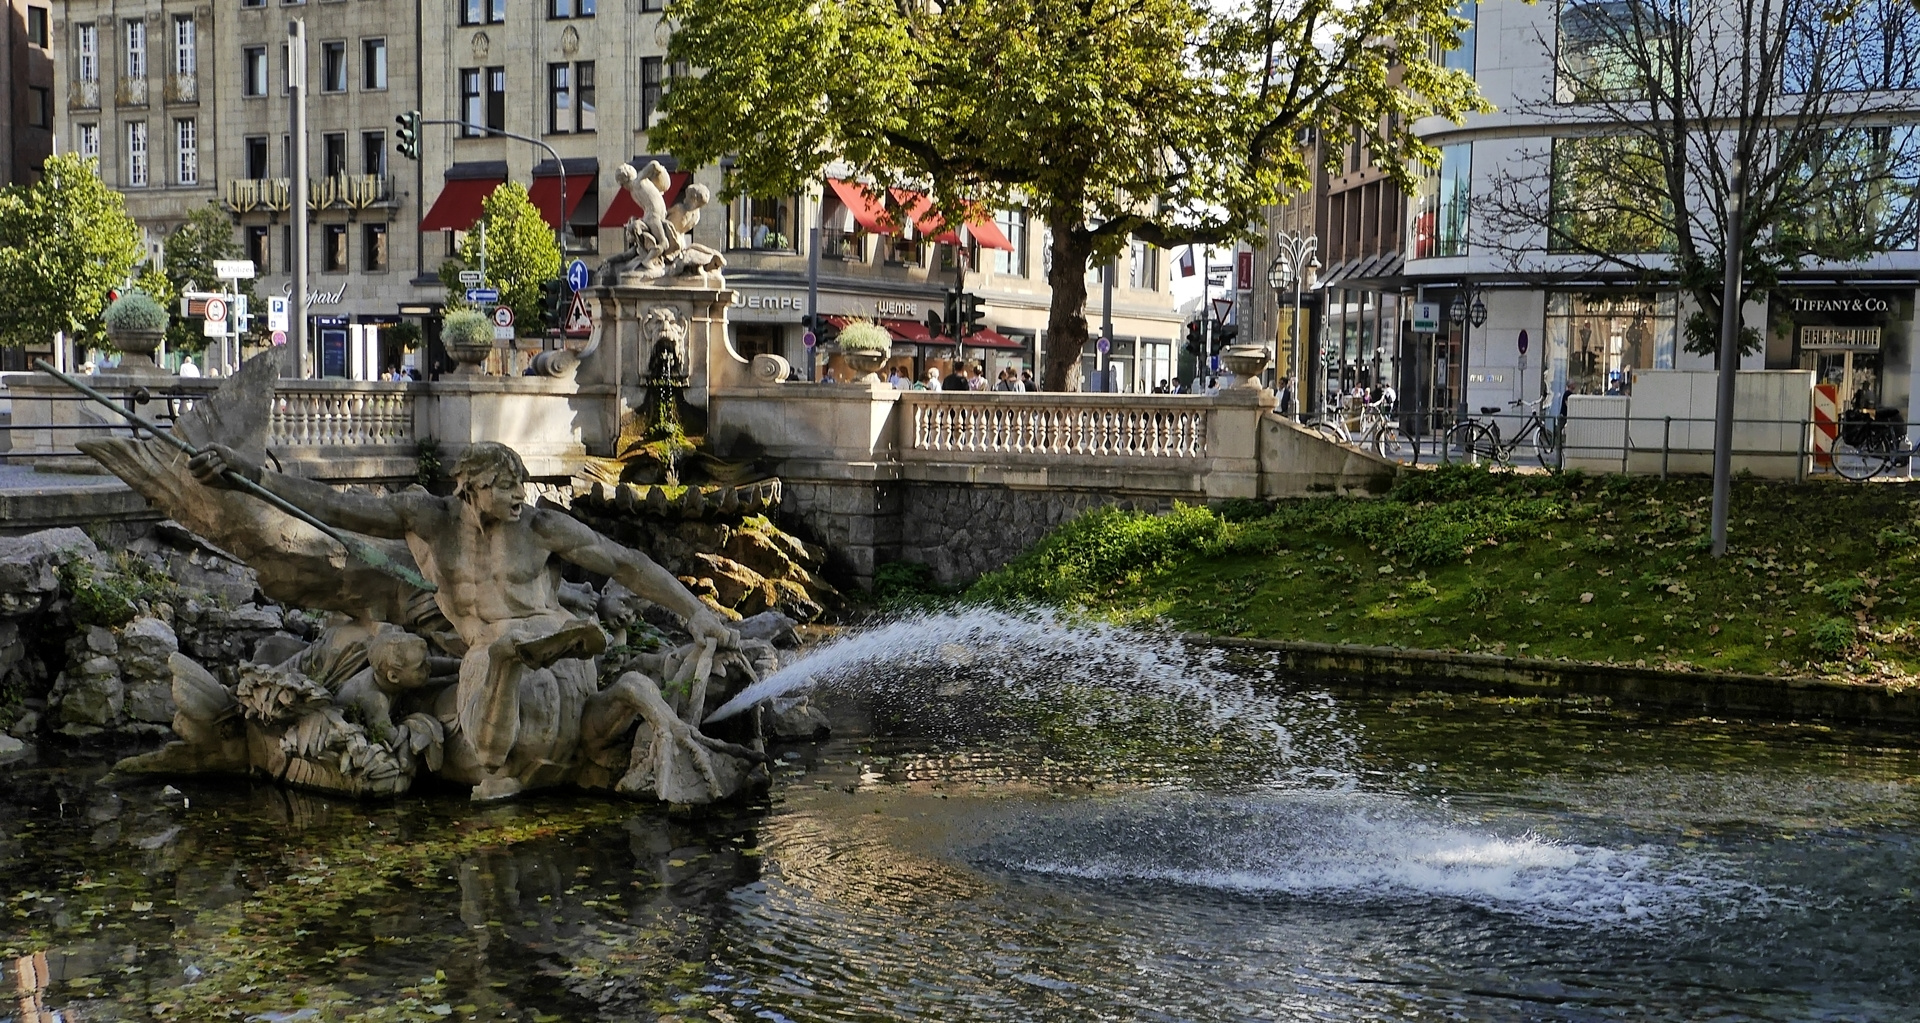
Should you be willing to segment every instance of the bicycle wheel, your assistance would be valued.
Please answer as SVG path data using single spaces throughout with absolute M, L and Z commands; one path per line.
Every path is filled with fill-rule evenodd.
M 1892 461 L 1892 453 L 1871 442 L 1858 446 L 1836 439 L 1831 452 L 1831 463 L 1834 470 L 1845 479 L 1860 481 L 1871 479 L 1886 469 Z
M 1398 462 L 1417 461 L 1417 447 L 1410 437 L 1404 436 L 1396 423 L 1388 422 L 1380 425 L 1374 432 L 1372 447 L 1375 453 L 1384 458 Z M 1413 452 L 1410 458 L 1409 450 Z
M 1489 429 L 1482 424 L 1472 421 L 1466 421 L 1455 425 L 1448 432 L 1444 442 L 1452 460 L 1470 464 L 1480 464 L 1497 461 L 1500 446 Z
M 1548 425 L 1541 424 L 1535 427 L 1532 439 L 1535 456 L 1542 467 L 1550 469 L 1557 468 L 1559 464 L 1560 437 Z
M 1344 444 L 1351 444 L 1351 438 L 1347 431 L 1339 424 L 1326 419 L 1316 419 L 1308 422 L 1307 427 L 1333 443 Z

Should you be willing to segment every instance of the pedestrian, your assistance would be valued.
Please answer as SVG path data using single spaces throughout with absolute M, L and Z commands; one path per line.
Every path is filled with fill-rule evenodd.
M 946 391 L 964 392 L 970 390 L 970 384 L 963 365 L 956 362 L 948 374 L 941 382 L 941 390 Z
M 904 390 L 908 389 L 909 381 L 901 371 L 900 367 L 897 365 L 891 368 L 889 376 L 889 383 L 892 388 L 896 390 Z
M 1293 415 L 1295 400 L 1293 381 L 1291 377 L 1286 377 L 1281 379 L 1277 397 L 1276 411 L 1282 415 Z
M 178 371 L 178 376 L 182 378 L 199 378 L 202 374 L 200 369 L 193 362 L 190 355 L 183 359 Z
M 929 391 L 939 391 L 943 389 L 940 374 L 937 367 L 929 367 L 926 372 L 926 377 L 922 388 Z
M 1210 396 L 1217 395 L 1220 389 L 1219 381 L 1217 377 L 1208 376 L 1205 383 L 1204 393 Z
M 1022 390 L 1029 392 L 1037 392 L 1039 388 L 1034 378 L 1031 370 L 1022 370 L 1021 376 Z

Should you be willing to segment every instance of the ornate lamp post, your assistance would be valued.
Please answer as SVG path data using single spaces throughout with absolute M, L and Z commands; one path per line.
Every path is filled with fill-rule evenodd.
M 1317 237 L 1312 235 L 1302 236 L 1283 231 L 1274 236 L 1273 245 L 1276 254 L 1268 270 L 1268 283 L 1277 296 L 1289 286 L 1293 288 L 1293 347 L 1291 372 L 1296 418 L 1303 418 L 1308 411 L 1307 398 L 1311 391 L 1305 386 L 1306 358 L 1302 335 L 1302 290 L 1313 286 L 1307 279 L 1323 266 L 1316 255 Z
M 1463 283 L 1450 306 L 1449 312 L 1453 321 L 1462 325 L 1462 347 L 1460 363 L 1461 384 L 1459 402 L 1459 417 L 1462 421 L 1469 417 L 1468 387 L 1469 379 L 1468 345 L 1470 338 L 1469 324 L 1473 327 L 1483 326 L 1489 316 L 1484 302 L 1475 288 Z M 1472 296 L 1470 305 L 1468 295 Z

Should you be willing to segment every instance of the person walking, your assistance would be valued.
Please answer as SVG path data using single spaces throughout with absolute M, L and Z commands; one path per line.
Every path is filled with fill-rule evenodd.
M 1039 389 L 1035 381 L 1031 370 L 1021 370 L 1021 390 L 1028 392 L 1037 392 Z
M 934 367 L 929 367 L 926 372 L 926 377 L 923 386 L 925 390 L 932 391 L 939 391 L 943 389 L 942 382 L 938 369 Z
M 941 390 L 963 392 L 970 390 L 970 383 L 961 364 L 957 363 L 950 370 L 948 374 L 941 382 Z

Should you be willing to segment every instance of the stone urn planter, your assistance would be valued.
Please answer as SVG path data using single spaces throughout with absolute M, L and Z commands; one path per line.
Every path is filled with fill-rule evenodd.
M 139 375 L 160 375 L 164 373 L 152 358 L 163 338 L 170 319 L 168 312 L 143 291 L 128 290 L 111 304 L 104 315 L 105 331 L 108 341 L 122 355 L 117 372 Z
M 892 336 L 882 327 L 869 321 L 854 321 L 841 330 L 838 340 L 845 360 L 851 369 L 858 374 L 857 383 L 876 383 L 880 381 L 877 371 L 886 365 L 891 353 Z
M 1259 375 L 1267 366 L 1271 357 L 1265 345 L 1237 344 L 1228 346 L 1221 350 L 1221 363 L 1236 377 L 1236 387 L 1261 388 Z
M 443 326 L 442 339 L 449 356 L 461 366 L 457 372 L 463 375 L 485 375 L 483 367 L 494 348 L 492 320 L 478 310 L 464 309 L 448 314 Z

